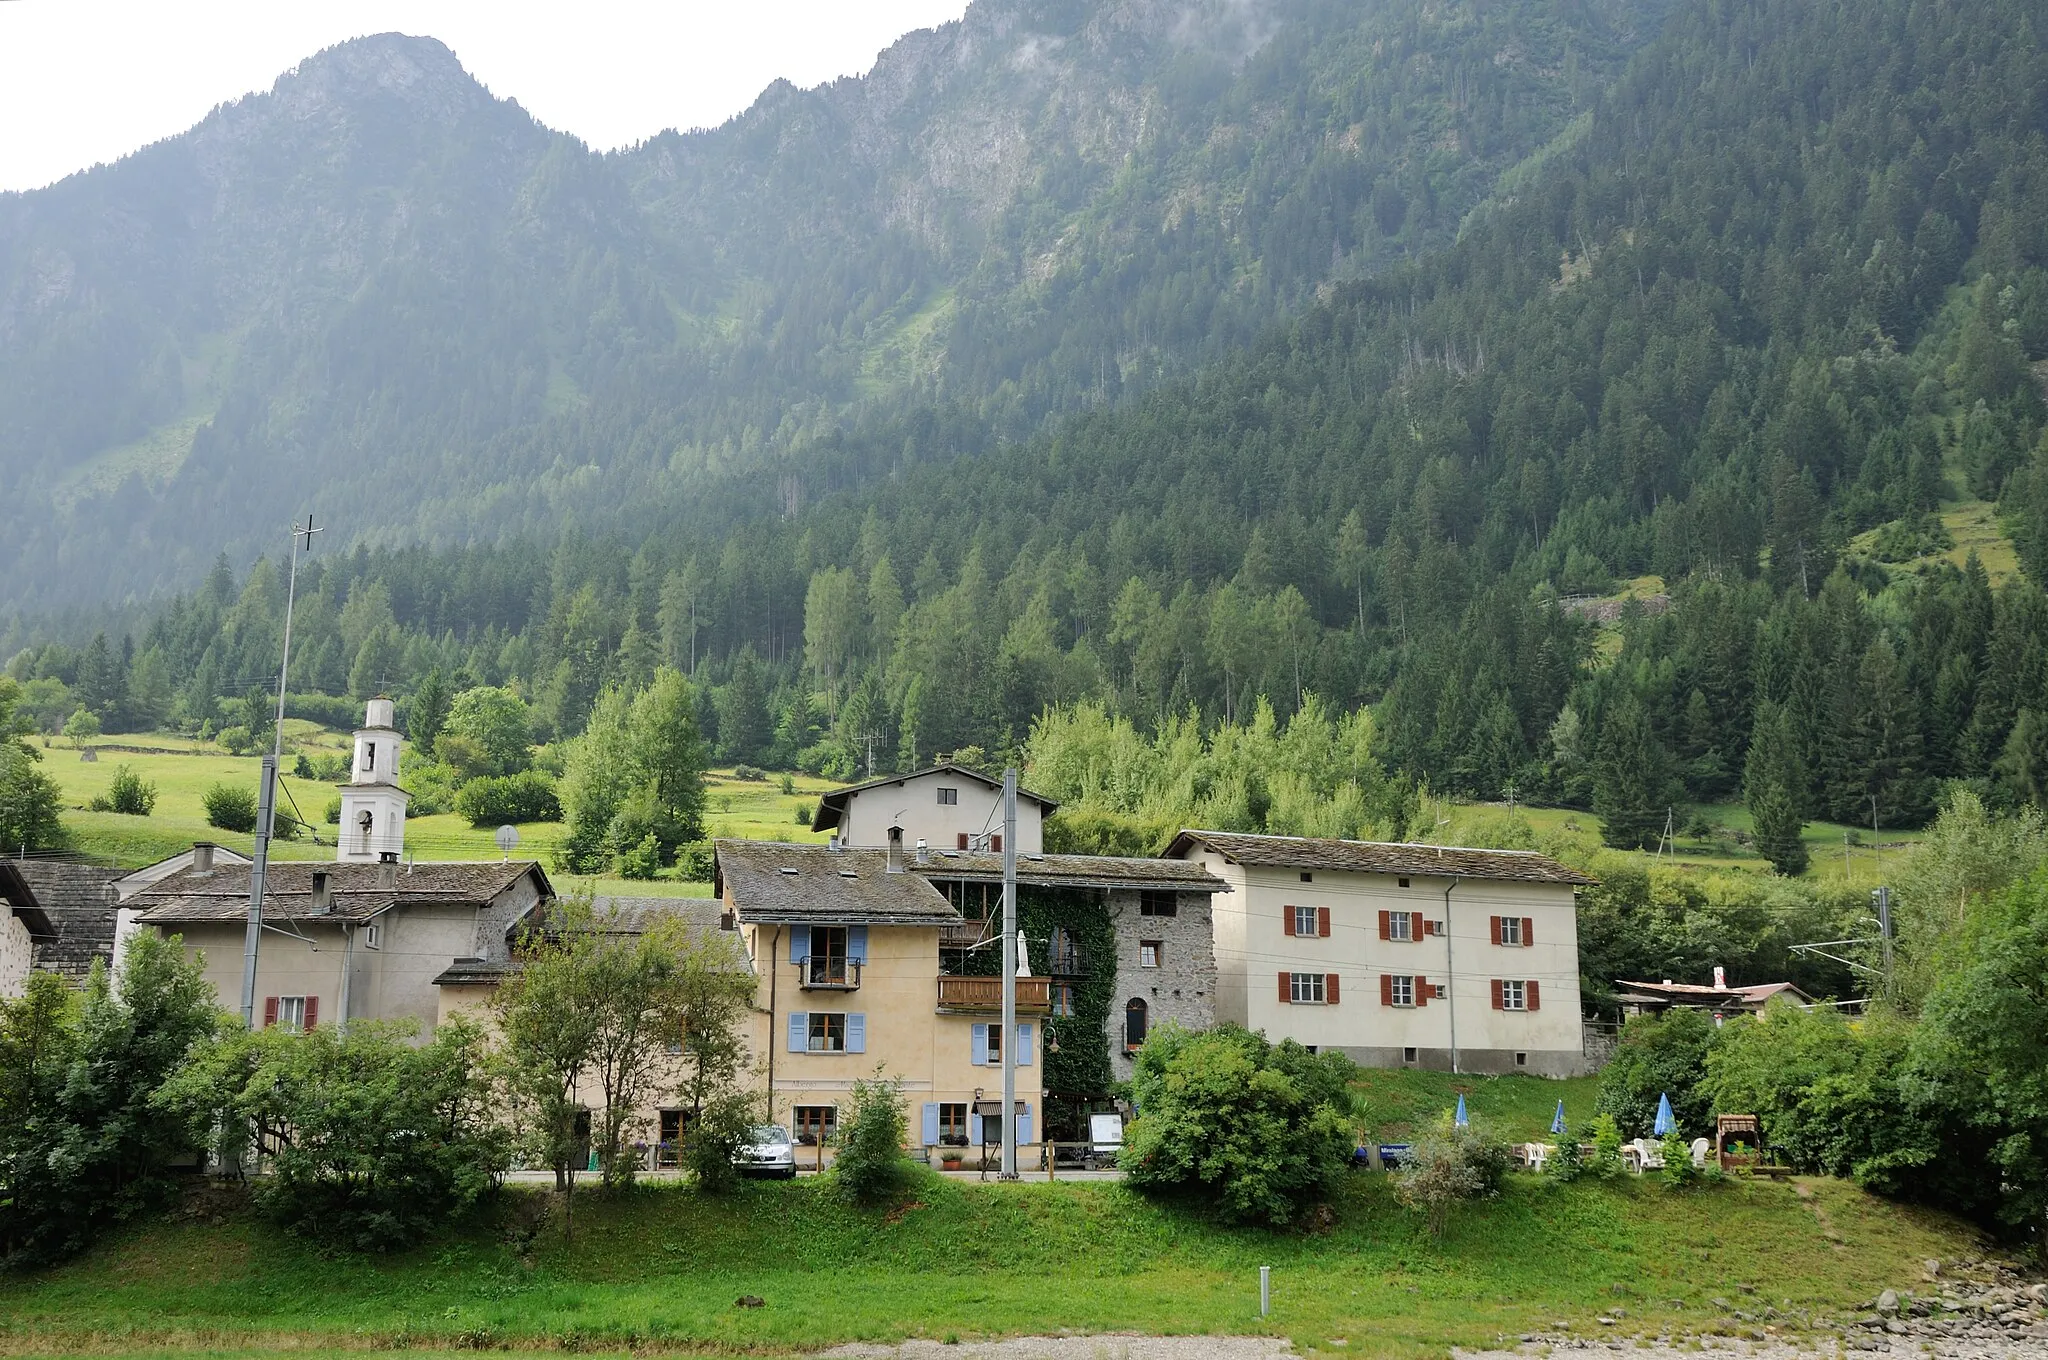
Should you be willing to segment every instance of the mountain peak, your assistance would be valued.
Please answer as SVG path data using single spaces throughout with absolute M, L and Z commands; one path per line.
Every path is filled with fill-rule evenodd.
M 447 116 L 491 98 L 482 85 L 462 66 L 455 53 L 437 38 L 389 32 L 353 39 L 322 50 L 279 78 L 271 93 L 293 106 L 318 105 L 335 98 L 388 97 Z

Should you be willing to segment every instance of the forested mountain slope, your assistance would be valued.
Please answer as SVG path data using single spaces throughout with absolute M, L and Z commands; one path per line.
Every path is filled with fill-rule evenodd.
M 1303 704 L 1378 705 L 1371 760 L 1443 790 L 1591 802 L 1622 841 L 1654 839 L 1670 804 L 1757 791 L 1788 815 L 1906 824 L 1924 817 L 1940 779 L 1972 780 L 1996 796 L 2048 800 L 2048 495 L 2034 365 L 2048 352 L 2048 66 L 2022 0 L 1688 0 L 1593 104 L 1583 133 L 1503 184 L 1450 247 L 1375 278 L 1346 284 L 1234 356 L 980 457 L 939 458 L 921 435 L 946 426 L 931 410 L 817 439 L 808 471 L 845 487 L 793 513 L 762 512 L 736 529 L 593 537 L 573 533 L 502 550 L 362 553 L 328 563 L 301 621 L 309 688 L 409 687 L 434 668 L 527 687 L 545 732 L 576 732 L 598 692 L 672 659 L 703 682 L 705 721 L 730 759 L 780 758 L 844 772 L 873 751 L 905 764 L 960 746 L 1012 747 L 1046 705 L 1095 698 L 1153 729 L 1193 707 L 1210 723 Z M 240 585 L 224 570 L 136 639 L 157 702 L 196 718 L 273 664 L 280 585 L 268 568 Z M 2017 564 L 1947 561 L 1945 507 L 1996 500 L 2018 550 Z M 1651 573 L 1669 586 L 1605 635 L 1559 595 L 1597 595 Z M 69 683 L 90 661 L 58 647 L 17 661 L 17 672 Z M 89 668 L 102 695 L 120 666 L 112 643 Z M 1268 805 L 1246 787 L 1235 820 L 1263 825 Z
M 482 90 L 437 42 L 386 35 L 336 47 L 180 136 L 38 192 L 0 196 L 0 496 L 19 512 L 0 552 L 6 608 L 137 596 L 198 579 L 218 549 L 251 556 L 308 505 L 351 540 L 445 544 L 587 526 L 724 525 L 730 506 L 794 509 L 831 488 L 810 451 L 821 437 L 872 427 L 919 455 L 981 450 L 1233 350 L 1328 286 L 1446 244 L 1504 171 L 1577 129 L 1584 105 L 1654 28 L 1666 1 L 978 0 L 961 21 L 898 42 L 868 75 L 804 92 L 779 84 L 727 125 L 600 157 Z

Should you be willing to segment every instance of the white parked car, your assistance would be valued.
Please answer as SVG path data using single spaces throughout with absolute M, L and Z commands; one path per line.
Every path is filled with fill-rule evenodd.
M 760 1125 L 753 1129 L 749 1141 L 739 1149 L 734 1162 L 742 1173 L 793 1179 L 797 1173 L 796 1148 L 788 1129 L 777 1125 Z

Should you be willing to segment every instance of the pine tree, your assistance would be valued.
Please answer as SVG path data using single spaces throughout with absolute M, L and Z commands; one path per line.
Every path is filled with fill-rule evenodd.
M 1995 767 L 1995 772 L 2013 797 L 2048 811 L 2048 717 L 2030 707 L 2022 711 L 2014 725 L 2004 751 Z
M 1667 801 L 1671 783 L 1669 757 L 1652 730 L 1642 705 L 1631 695 L 1623 698 L 1606 714 L 1594 766 L 1594 812 L 1602 821 L 1604 843 L 1619 848 L 1654 848 L 1659 842 L 1669 809 Z
M 1753 820 L 1757 849 L 1781 875 L 1796 876 L 1806 869 L 1809 860 L 1802 838 L 1804 820 L 1800 797 L 1806 781 L 1789 715 L 1784 708 L 1765 699 L 1758 704 L 1744 776 L 1744 798 Z

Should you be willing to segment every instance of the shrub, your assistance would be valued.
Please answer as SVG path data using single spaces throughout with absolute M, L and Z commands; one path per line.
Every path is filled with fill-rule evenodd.
M 796 792 L 792 774 L 784 773 L 780 778 L 778 787 L 784 796 L 793 796 Z
M 840 1151 L 831 1173 L 842 1195 L 859 1204 L 877 1204 L 893 1198 L 905 1182 L 909 1164 L 902 1151 L 908 1130 L 899 1079 L 885 1078 L 879 1066 L 873 1078 L 855 1080 L 851 1094 L 852 1116 L 842 1127 Z
M 1119 1161 L 1132 1188 L 1157 1196 L 1172 1196 L 1208 1206 L 1228 1221 L 1288 1224 L 1327 1193 L 1352 1156 L 1355 1064 L 1337 1053 L 1312 1054 L 1291 1039 L 1272 1045 L 1262 1035 L 1229 1025 L 1193 1035 L 1170 1024 L 1153 1031 L 1138 1055 L 1131 1088 L 1140 1116 L 1130 1125 Z
M 327 801 L 323 814 L 325 822 L 330 825 L 339 825 L 342 813 L 342 799 L 338 793 Z
M 681 1164 L 693 1173 L 700 1188 L 710 1193 L 723 1193 L 738 1184 L 739 1176 L 734 1160 L 740 1149 L 749 1142 L 756 1122 L 757 1100 L 752 1094 L 734 1090 L 718 1096 L 707 1102 L 691 1123 L 681 1151 Z
M 1555 1151 L 1544 1163 L 1544 1173 L 1560 1183 L 1574 1183 L 1586 1173 L 1587 1164 L 1581 1145 L 1578 1131 L 1568 1125 L 1559 1136 Z
M 198 1057 L 173 1083 L 165 1098 L 195 1127 L 262 1128 L 271 1149 L 271 1173 L 256 1190 L 257 1205 L 293 1233 L 351 1250 L 384 1250 L 414 1242 L 497 1187 L 509 1159 L 509 1137 L 494 1115 L 497 1105 L 485 1073 L 486 1047 L 481 1030 L 459 1021 L 441 1024 L 430 1044 L 414 1045 L 409 1028 L 363 1023 L 321 1027 L 303 1036 L 278 1029 L 232 1034 Z
M 1404 1206 L 1423 1214 L 1431 1236 L 1442 1236 L 1451 1210 L 1458 1203 L 1497 1196 L 1513 1160 L 1506 1143 L 1474 1126 L 1456 1126 L 1447 1115 L 1417 1142 L 1395 1176 L 1395 1196 Z
M 16 743 L 0 740 L 0 847 L 11 853 L 24 847 L 30 850 L 62 848 L 68 839 L 60 817 L 61 793 L 55 781 L 38 767 L 39 754 Z
M 650 832 L 636 844 L 621 850 L 615 856 L 615 869 L 622 878 L 642 881 L 656 879 L 661 867 L 661 847 L 657 837 Z
M 809 826 L 813 819 L 813 805 L 807 802 L 800 802 L 795 805 L 793 819 L 798 826 Z
M 758 768 L 743 763 L 735 766 L 732 777 L 735 781 L 750 782 L 763 782 L 766 778 L 765 774 Z
M 454 796 L 454 809 L 476 828 L 496 827 L 503 824 L 557 821 L 562 815 L 553 779 L 538 771 L 526 770 L 505 776 L 476 778 L 463 786 Z
M 1660 1096 L 1669 1094 L 1678 1128 L 1690 1137 L 1712 1132 L 1713 1104 L 1704 1085 L 1708 1055 L 1720 1035 L 1705 1012 L 1676 1008 L 1660 1017 L 1638 1016 L 1627 1021 L 1614 1055 L 1601 1073 L 1598 1109 L 1613 1116 L 1626 1135 L 1647 1136 L 1653 1129 Z
M 233 725 L 222 728 L 216 735 L 215 740 L 232 755 L 241 756 L 257 749 L 260 743 L 258 738 L 249 727 L 241 725 Z
M 257 801 L 255 792 L 246 786 L 215 783 L 207 788 L 202 795 L 202 803 L 208 824 L 219 829 L 233 832 L 250 833 L 256 829 Z
M 1602 1113 L 1596 1117 L 1594 1125 L 1593 1152 L 1590 1169 L 1596 1175 L 1604 1179 L 1610 1179 L 1621 1175 L 1625 1169 L 1621 1153 L 1624 1142 L 1618 1125 L 1612 1114 Z
M 710 842 L 695 842 L 680 848 L 676 861 L 677 875 L 688 882 L 708 883 L 713 880 L 715 873 L 715 855 Z
M 117 767 L 107 795 L 113 811 L 124 815 L 148 816 L 152 813 L 158 797 L 157 786 L 152 782 L 146 782 L 128 765 L 124 764 Z
M 1662 1183 L 1667 1190 L 1681 1190 L 1694 1188 L 1701 1184 L 1705 1177 L 1703 1168 L 1694 1167 L 1690 1143 L 1683 1133 L 1675 1130 L 1660 1139 L 1660 1153 L 1664 1160 Z

